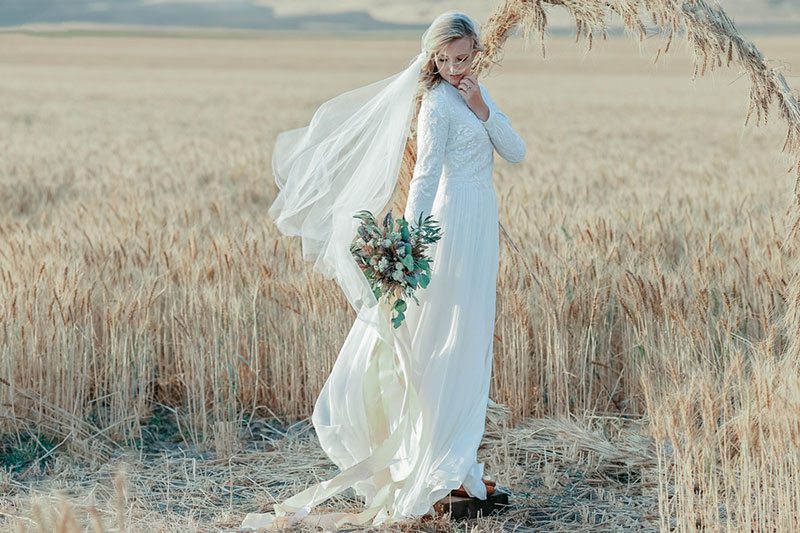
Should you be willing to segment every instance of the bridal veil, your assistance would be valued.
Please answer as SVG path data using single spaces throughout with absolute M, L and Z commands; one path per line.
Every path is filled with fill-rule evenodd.
M 361 313 L 362 309 L 373 307 L 378 304 L 366 278 L 351 255 L 350 246 L 361 220 L 352 217 L 357 211 L 366 209 L 377 215 L 390 201 L 395 188 L 414 110 L 420 72 L 428 56 L 424 48 L 404 70 L 384 79 L 339 95 L 323 103 L 314 114 L 309 125 L 280 133 L 275 143 L 272 161 L 272 170 L 280 190 L 268 213 L 284 235 L 301 236 L 303 259 L 314 263 L 314 269 L 329 279 L 334 278 L 360 319 L 374 323 L 374 313 Z

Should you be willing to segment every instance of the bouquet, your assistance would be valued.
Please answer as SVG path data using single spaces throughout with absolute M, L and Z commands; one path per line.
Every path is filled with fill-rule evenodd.
M 419 301 L 413 291 L 418 287 L 426 288 L 430 280 L 430 265 L 433 260 L 426 255 L 427 247 L 441 238 L 441 228 L 430 214 L 423 221 L 421 213 L 415 226 L 410 226 L 408 221 L 401 217 L 395 219 L 390 211 L 385 215 L 382 226 L 377 224 L 373 214 L 367 210 L 361 210 L 353 217 L 362 220 L 350 249 L 357 263 L 368 280 L 375 296 L 378 300 L 385 295 L 385 302 L 390 303 L 393 311 L 392 324 L 394 328 L 399 328 L 404 318 L 407 305 L 406 301 L 410 296 L 419 305 Z

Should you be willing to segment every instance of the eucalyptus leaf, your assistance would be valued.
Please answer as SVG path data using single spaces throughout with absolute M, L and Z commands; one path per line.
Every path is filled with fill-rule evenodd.
M 403 221 L 401 225 L 401 230 L 400 230 L 402 238 L 404 241 L 408 241 L 410 237 L 410 234 L 406 223 Z
M 396 317 L 392 319 L 392 323 L 394 327 L 395 328 L 399 328 L 405 316 L 403 313 L 399 313 Z
M 430 279 L 428 275 L 424 273 L 420 273 L 418 277 L 419 281 L 419 285 L 423 288 L 425 288 L 428 286 Z

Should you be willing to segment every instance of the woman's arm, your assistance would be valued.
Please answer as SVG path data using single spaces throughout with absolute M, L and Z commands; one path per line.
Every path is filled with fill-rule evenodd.
M 404 216 L 409 222 L 418 220 L 422 212 L 422 220 L 430 214 L 442 171 L 446 145 L 449 129 L 449 112 L 448 103 L 441 91 L 432 89 L 423 96 L 417 120 L 417 157 L 410 184 Z
M 512 163 L 517 163 L 523 160 L 526 153 L 526 146 L 524 141 L 521 137 L 514 129 L 509 118 L 503 113 L 499 109 L 488 93 L 484 86 L 480 84 L 481 93 L 489 109 L 489 116 L 487 120 L 482 122 L 489 135 L 492 142 L 498 153 L 506 160 Z

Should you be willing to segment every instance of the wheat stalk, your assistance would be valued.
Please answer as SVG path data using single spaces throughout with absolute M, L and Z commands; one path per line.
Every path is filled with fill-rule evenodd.
M 495 8 L 482 28 L 482 41 L 485 51 L 476 58 L 472 71 L 479 77 L 501 61 L 504 43 L 516 29 L 521 28 L 524 40 L 528 41 L 534 32 L 538 34 L 544 57 L 547 16 L 544 5 L 555 6 L 568 10 L 576 25 L 576 43 L 583 37 L 591 50 L 595 33 L 607 38 L 607 21 L 610 14 L 618 16 L 625 30 L 641 40 L 648 36 L 645 21 L 650 21 L 666 38 L 665 44 L 658 49 L 654 62 L 664 53 L 668 52 L 676 34 L 682 33 L 694 55 L 694 78 L 722 66 L 738 65 L 751 80 L 746 126 L 755 112 L 757 125 L 766 124 L 771 102 L 776 99 L 779 112 L 788 127 L 782 151 L 794 156 L 794 162 L 789 171 L 795 170 L 795 216 L 787 242 L 791 240 L 800 224 L 800 96 L 791 89 L 779 67 L 773 67 L 753 43 L 744 38 L 718 3 L 699 0 L 507 0 Z M 800 262 L 798 264 L 788 289 L 789 305 L 784 321 L 790 339 L 788 352 L 800 356 Z M 406 146 L 393 205 L 401 210 L 405 204 L 416 159 L 416 117 Z M 519 250 L 501 223 L 500 227 L 512 250 Z

